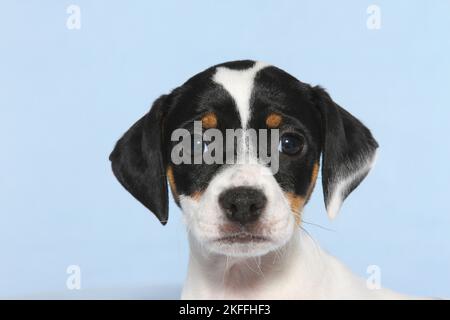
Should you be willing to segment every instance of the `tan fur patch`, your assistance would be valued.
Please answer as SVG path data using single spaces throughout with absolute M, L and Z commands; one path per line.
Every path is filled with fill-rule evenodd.
M 285 194 L 290 204 L 291 210 L 295 217 L 296 223 L 299 225 L 301 221 L 301 215 L 303 207 L 306 201 L 304 197 L 295 194 L 291 192 L 286 192 Z
M 202 194 L 203 193 L 198 191 L 194 193 L 191 195 L 191 199 L 192 198 L 197 201 L 199 201 L 202 195 Z
M 301 215 L 304 207 L 306 203 L 309 199 L 314 189 L 318 174 L 319 170 L 319 164 L 320 163 L 316 162 L 313 167 L 310 183 L 307 193 L 305 197 L 295 194 L 291 192 L 286 192 L 285 194 L 290 204 L 292 213 L 294 214 L 297 224 L 301 224 Z
M 213 113 L 212 112 L 204 115 L 201 120 L 203 128 L 207 129 L 212 128 L 216 128 L 217 126 L 217 116 Z
M 314 164 L 313 169 L 311 177 L 311 180 L 307 195 L 306 199 L 309 199 L 314 189 L 318 175 L 319 169 L 319 163 L 317 162 L 315 163 Z
M 178 198 L 178 194 L 176 189 L 175 178 L 174 180 L 173 170 L 171 166 L 168 166 L 166 173 L 168 179 L 169 185 L 173 195 L 176 199 Z
M 177 191 L 177 189 L 173 173 L 173 169 L 170 165 L 169 167 L 168 165 L 166 173 L 170 188 L 173 195 L 176 200 L 178 201 L 179 195 Z M 199 191 L 194 193 L 191 196 L 191 198 L 197 201 L 199 201 L 200 197 L 202 196 L 202 192 Z
M 272 129 L 274 128 L 278 128 L 280 125 L 282 121 L 282 116 L 278 114 L 274 113 L 271 113 L 266 119 L 266 123 L 267 127 Z

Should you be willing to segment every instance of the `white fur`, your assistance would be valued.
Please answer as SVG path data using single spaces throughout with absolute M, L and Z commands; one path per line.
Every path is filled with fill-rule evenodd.
M 186 196 L 180 195 L 180 204 L 184 214 L 184 219 L 190 235 L 208 252 L 213 252 L 230 256 L 239 257 L 262 255 L 282 246 L 291 238 L 295 225 L 295 220 L 290 208 L 289 203 L 275 179 L 267 167 L 257 164 L 243 164 L 230 166 L 224 169 L 212 180 L 200 199 L 196 200 Z M 218 205 L 219 194 L 226 189 L 239 186 L 250 186 L 260 189 L 265 195 L 267 199 L 267 204 L 265 212 L 260 219 L 260 224 L 265 228 L 265 234 L 271 237 L 271 242 L 257 243 L 250 245 L 229 245 L 217 242 L 216 239 L 221 235 L 220 227 L 228 221 Z
M 354 275 L 346 267 L 333 257 L 324 252 L 310 237 L 300 230 L 296 229 L 288 243 L 281 247 L 264 255 L 255 257 L 230 257 L 226 255 L 213 253 L 205 251 L 199 243 L 190 237 L 190 244 L 191 250 L 187 277 L 182 294 L 182 299 L 407 299 L 408 297 L 386 289 L 369 289 L 364 280 Z
M 213 77 L 213 81 L 223 86 L 233 98 L 237 107 L 240 116 L 242 128 L 245 129 L 249 120 L 251 95 L 253 90 L 255 75 L 256 77 L 257 72 L 268 66 L 266 63 L 258 61 L 252 68 L 241 70 L 235 70 L 224 67 L 218 67 Z

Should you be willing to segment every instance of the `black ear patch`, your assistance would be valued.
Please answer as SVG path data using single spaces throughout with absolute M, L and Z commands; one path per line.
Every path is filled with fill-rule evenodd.
M 138 200 L 146 207 L 155 214 L 163 225 L 167 224 L 168 216 L 168 192 L 165 169 L 166 165 L 165 155 L 162 149 L 163 143 L 163 137 L 162 133 L 166 109 L 164 102 L 167 96 L 162 96 L 155 101 L 150 111 L 133 125 L 120 139 L 117 143 L 109 158 L 112 164 L 112 169 L 116 177 L 123 186 Z
M 322 180 L 325 204 L 327 209 L 328 214 L 332 219 L 336 216 L 343 202 L 346 198 L 361 182 L 366 176 L 370 170 L 373 164 L 378 146 L 369 129 L 348 112 L 336 104 L 325 90 L 320 87 L 313 87 L 312 89 L 314 102 L 320 111 L 322 119 Z

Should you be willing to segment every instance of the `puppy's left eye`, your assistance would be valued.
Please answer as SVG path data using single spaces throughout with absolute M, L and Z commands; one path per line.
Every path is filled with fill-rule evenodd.
M 286 133 L 281 136 L 278 149 L 281 152 L 289 155 L 293 155 L 298 153 L 302 151 L 304 147 L 305 143 L 304 142 L 304 137 L 300 135 L 292 133 Z

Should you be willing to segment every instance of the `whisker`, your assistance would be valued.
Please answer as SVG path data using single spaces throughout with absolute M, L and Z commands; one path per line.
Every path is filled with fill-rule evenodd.
M 258 275 L 259 273 L 259 272 L 253 269 L 248 263 L 246 259 L 243 260 L 246 265 L 247 266 L 249 270 Z
M 254 257 L 256 265 L 258 268 L 260 272 L 260 274 L 264 279 L 264 274 L 261 268 L 261 258 L 259 257 Z
M 327 231 L 334 232 L 336 232 L 336 230 L 325 227 L 318 224 L 306 221 L 302 218 L 302 212 L 298 211 L 291 210 L 292 214 L 297 218 L 303 223 L 317 227 Z
M 300 227 L 309 239 L 313 242 L 314 246 L 314 248 L 316 251 L 316 252 L 320 253 L 320 247 L 318 243 L 316 241 L 306 229 L 301 226 Z
M 228 269 L 229 257 L 227 254 L 226 257 L 225 266 L 222 279 L 222 284 L 225 288 L 225 280 Z
M 306 224 L 314 226 L 322 229 L 328 231 L 332 232 L 336 232 L 336 230 L 322 226 L 318 224 L 306 221 L 302 219 L 301 221 Z

